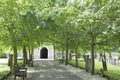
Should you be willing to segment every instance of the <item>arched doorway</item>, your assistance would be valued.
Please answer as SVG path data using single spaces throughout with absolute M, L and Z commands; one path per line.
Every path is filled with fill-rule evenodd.
M 40 58 L 43 59 L 41 58 L 46 59 L 48 58 L 48 49 L 45 47 L 43 47 L 40 51 Z

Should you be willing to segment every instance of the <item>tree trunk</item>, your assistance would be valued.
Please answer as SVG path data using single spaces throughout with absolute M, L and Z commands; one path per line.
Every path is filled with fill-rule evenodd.
M 11 70 L 13 67 L 13 54 L 9 54 L 8 63 L 8 67 L 9 65 Z
M 25 67 L 27 62 L 27 55 L 26 46 L 24 44 L 23 49 L 23 67 Z
M 69 56 L 69 60 L 71 60 L 72 59 L 72 55 L 70 51 Z
M 65 62 L 64 57 L 64 47 L 62 50 L 62 62 Z
M 102 61 L 102 53 L 99 53 L 99 61 Z
M 94 75 L 95 73 L 95 68 L 94 55 L 94 49 L 95 45 L 94 42 L 95 38 L 92 34 L 91 37 L 91 74 Z
M 17 46 L 15 45 L 13 46 L 14 58 L 14 68 L 17 64 Z
M 25 47 L 25 52 L 26 64 L 28 64 L 28 56 L 26 46 Z
M 89 59 L 89 55 L 85 55 L 85 66 L 86 72 L 87 72 L 91 71 L 89 69 L 90 65 L 89 61 L 90 63 Z
M 31 52 L 30 48 L 28 49 L 29 55 L 29 60 L 31 60 Z
M 113 54 L 109 53 L 109 63 L 113 62 L 112 61 L 112 55 Z
M 107 67 L 106 58 L 105 52 L 102 58 L 103 70 L 106 71 L 107 71 Z
M 32 60 L 34 59 L 34 53 L 33 46 L 31 50 Z
M 68 63 L 68 40 L 66 40 L 66 56 L 65 65 L 69 64 Z
M 53 45 L 54 53 L 54 61 L 56 59 L 55 52 L 55 45 Z
M 64 47 L 62 50 L 62 58 L 64 61 Z
M 13 54 L 11 54 L 11 60 L 10 69 L 13 69 Z
M 75 54 L 76 64 L 76 68 L 78 68 L 78 54 L 77 47 L 75 47 L 75 52 L 76 56 Z
M 25 52 L 26 64 L 28 64 L 28 57 L 26 47 L 25 45 Z

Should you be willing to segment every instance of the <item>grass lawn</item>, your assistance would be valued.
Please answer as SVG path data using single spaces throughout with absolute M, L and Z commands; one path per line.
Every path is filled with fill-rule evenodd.
M 80 61 L 82 62 L 78 61 L 78 66 L 82 68 L 85 68 L 85 64 L 84 61 Z M 75 59 L 71 59 L 73 60 L 69 60 L 69 64 L 70 63 L 74 65 L 75 65 Z
M 103 73 L 109 76 L 119 79 L 120 79 L 120 66 L 113 65 L 111 64 L 107 64 L 108 70 Z M 97 61 L 96 59 L 95 64 L 95 72 L 98 72 L 102 67 L 102 63 Z M 79 61 L 78 64 L 80 67 L 85 68 L 85 64 L 83 60 L 82 62 L 80 61 Z M 74 65 L 75 65 L 75 59 L 73 59 L 68 62 L 70 63 Z
M 112 77 L 116 78 L 120 80 L 120 66 L 116 66 L 114 65 L 108 64 L 108 71 L 105 71 L 105 75 L 106 74 Z
M 10 69 L 7 64 L 8 63 L 0 63 L 0 78 L 4 75 L 10 71 Z
M 0 79 L 2 77 L 10 71 L 10 66 L 9 68 L 8 63 L 3 61 L 4 62 L 0 62 Z M 22 60 L 18 60 L 18 64 L 21 65 L 22 64 Z

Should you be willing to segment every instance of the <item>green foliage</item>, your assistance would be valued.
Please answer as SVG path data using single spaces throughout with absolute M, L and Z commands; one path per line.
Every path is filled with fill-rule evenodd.
M 4 52 L 2 51 L 4 50 L 0 49 L 0 54 Z
M 82 2 L 78 0 L 71 2 L 73 3 L 66 1 L 68 0 L 60 0 L 62 1 L 56 0 L 41 0 L 33 1 L 25 0 L 27 1 L 21 0 L 17 0 L 19 1 L 11 0 L 13 1 L 7 0 L 8 1 L 3 0 L 1 6 L 1 22 L 0 20 L 1 26 L 2 31 L 1 39 L 3 43 L 8 45 L 15 44 L 22 46 L 21 43 L 24 44 L 33 46 L 41 44 L 45 42 L 57 45 L 61 45 L 65 44 L 67 38 L 69 38 L 70 48 L 75 45 L 73 44 L 77 39 L 80 44 L 78 45 L 84 49 L 89 46 L 90 36 L 91 32 L 96 38 L 95 42 L 99 44 L 101 44 L 106 41 L 108 41 L 114 36 L 109 36 L 113 33 L 113 29 L 118 30 L 116 26 L 119 26 L 118 22 L 120 21 L 117 18 L 114 22 L 110 15 L 115 15 L 119 18 L 119 15 L 118 15 L 111 11 L 116 11 L 114 12 L 118 13 L 118 9 L 119 2 L 118 0 L 114 1 L 102 0 L 101 1 L 97 0 L 86 0 Z M 117 34 L 119 33 L 115 33 L 117 40 L 118 39 Z M 114 26 L 110 23 L 113 22 Z M 6 13 L 3 16 L 2 13 Z M 109 4 L 114 3 L 111 5 Z M 36 36 L 39 35 L 40 37 Z M 41 35 L 45 34 L 44 35 L 44 36 Z
M 95 46 L 93 47 L 96 51 L 103 52 L 110 52 L 115 51 L 119 52 L 120 50 L 120 45 L 119 47 L 120 41 L 120 23 L 119 25 L 120 19 L 120 14 L 119 16 L 120 10 L 119 12 L 120 8 L 119 6 L 120 2 L 119 0 L 80 0 L 83 1 L 77 0 L 70 2 L 66 0 L 15 0 L 1 0 L 0 3 L 0 46 L 4 45 L 6 48 L 10 48 L 13 49 L 13 46 L 17 46 L 21 51 L 23 45 L 24 45 L 30 48 L 34 48 L 44 44 L 50 44 L 54 45 L 56 49 L 61 50 L 65 49 L 66 44 L 68 44 L 68 49 L 73 50 L 77 47 L 80 53 L 77 55 L 81 55 L 81 53 L 84 53 L 91 50 L 91 40 L 92 38 Z

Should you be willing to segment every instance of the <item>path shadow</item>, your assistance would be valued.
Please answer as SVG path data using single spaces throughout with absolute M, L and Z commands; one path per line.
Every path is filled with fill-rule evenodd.
M 66 71 L 68 70 L 63 67 L 58 65 L 57 66 L 55 65 L 51 66 L 45 66 L 35 67 L 33 68 L 34 70 L 35 71 L 28 73 L 32 75 L 25 80 L 84 80 L 82 79 L 73 73 L 69 71 Z

